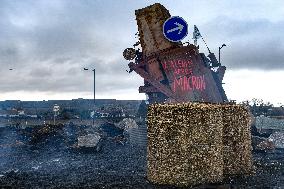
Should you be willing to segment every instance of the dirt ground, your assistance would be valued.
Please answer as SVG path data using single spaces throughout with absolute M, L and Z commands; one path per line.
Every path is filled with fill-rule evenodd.
M 146 177 L 146 147 L 136 146 L 128 144 L 121 144 L 109 139 L 104 141 L 101 152 L 71 150 L 66 147 L 65 139 L 57 136 L 53 136 L 43 144 L 35 145 L 28 145 L 24 143 L 22 138 L 19 138 L 18 133 L 14 130 L 1 128 L 0 133 L 0 188 L 163 188 L 176 188 L 172 186 L 163 186 L 151 184 Z M 193 188 L 271 188 L 284 188 L 284 150 L 276 150 L 269 153 L 253 153 L 256 174 L 252 176 L 231 178 L 226 180 L 222 183 L 202 185 Z

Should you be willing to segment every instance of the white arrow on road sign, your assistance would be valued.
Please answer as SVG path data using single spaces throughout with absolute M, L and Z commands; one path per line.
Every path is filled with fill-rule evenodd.
M 179 30 L 178 34 L 180 34 L 184 27 L 183 25 L 177 22 L 173 23 L 178 26 L 174 28 L 167 31 L 167 33 L 169 33 L 173 32 L 177 30 Z
M 166 39 L 167 39 L 172 42 L 180 42 L 188 33 L 188 26 L 184 19 L 181 19 L 183 18 L 176 16 L 174 16 L 169 18 L 164 22 L 163 27 L 163 33 Z

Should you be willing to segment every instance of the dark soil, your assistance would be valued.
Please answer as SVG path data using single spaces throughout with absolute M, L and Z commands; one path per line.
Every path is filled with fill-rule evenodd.
M 51 135 L 45 143 L 35 144 L 27 143 L 17 130 L 14 129 L 0 128 L 0 188 L 176 188 L 171 186 L 165 186 L 155 185 L 149 182 L 146 178 L 146 147 L 134 146 L 126 143 L 124 145 L 111 139 L 105 139 L 102 148 L 101 152 L 90 151 L 86 152 L 69 148 L 65 141 L 66 137 Z M 275 150 L 274 152 L 266 153 L 254 153 L 255 175 L 230 178 L 225 179 L 223 183 L 213 184 L 209 185 L 197 186 L 194 188 L 284 188 L 284 150 Z

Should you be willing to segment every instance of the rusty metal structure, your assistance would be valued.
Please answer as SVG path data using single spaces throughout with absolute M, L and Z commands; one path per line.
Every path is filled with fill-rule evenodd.
M 135 11 L 136 19 L 137 20 L 139 41 L 134 46 L 134 48 L 126 48 L 123 54 L 126 60 L 135 60 L 128 64 L 130 69 L 129 73 L 134 71 L 144 79 L 144 86 L 139 86 L 139 93 L 147 93 L 149 103 L 160 103 L 197 101 L 202 102 L 213 102 L 220 103 L 228 101 L 224 90 L 222 86 L 222 81 L 226 68 L 225 66 L 221 66 L 213 53 L 209 52 L 210 53 L 207 58 L 204 54 L 199 52 L 198 47 L 192 44 L 183 45 L 181 42 L 172 42 L 166 39 L 163 34 L 163 23 L 171 16 L 168 10 L 162 5 L 158 3 Z M 140 43 L 142 50 L 141 52 L 140 49 L 135 49 Z

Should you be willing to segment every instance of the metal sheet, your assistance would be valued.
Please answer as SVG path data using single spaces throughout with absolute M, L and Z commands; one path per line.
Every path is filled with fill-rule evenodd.
M 140 40 L 143 52 L 144 55 L 148 56 L 161 50 L 166 49 L 171 47 L 175 47 L 179 45 L 179 43 L 174 43 L 169 41 L 164 37 L 162 28 L 163 26 L 164 21 L 170 18 L 170 14 L 168 10 L 162 5 L 158 3 L 157 3 L 150 6 L 135 11 L 138 28 L 139 32 Z
M 161 53 L 159 56 L 163 69 L 167 78 L 169 82 L 170 87 L 173 93 L 180 98 L 185 99 L 188 101 L 194 101 L 217 102 L 223 102 L 222 96 L 219 93 L 217 86 L 213 77 L 211 69 L 205 66 L 195 46 L 189 46 L 170 50 L 165 53 Z

